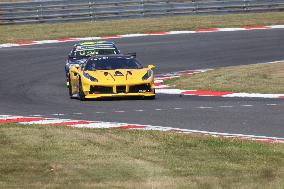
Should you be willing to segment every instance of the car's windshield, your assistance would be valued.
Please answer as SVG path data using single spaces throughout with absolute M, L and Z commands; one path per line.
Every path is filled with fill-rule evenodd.
M 113 48 L 104 49 L 100 48 L 101 49 L 97 48 L 95 48 L 93 49 L 76 50 L 74 50 L 71 54 L 71 56 L 77 58 L 81 58 L 93 56 L 98 55 L 105 55 L 118 54 L 118 53 L 117 49 Z
M 91 59 L 86 63 L 85 70 L 87 71 L 102 70 L 106 70 L 123 69 L 139 69 L 143 68 L 141 64 L 136 60 L 132 58 L 110 58 L 102 57 L 104 58 L 99 58 Z

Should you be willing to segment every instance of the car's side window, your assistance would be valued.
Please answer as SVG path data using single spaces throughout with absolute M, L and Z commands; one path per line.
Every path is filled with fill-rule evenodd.
M 69 56 L 74 57 L 75 57 L 76 47 L 74 47 L 69 54 Z

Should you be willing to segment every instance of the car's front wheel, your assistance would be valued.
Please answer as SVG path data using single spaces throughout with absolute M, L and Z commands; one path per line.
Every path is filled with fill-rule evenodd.
M 79 90 L 78 95 L 80 100 L 83 101 L 85 100 L 85 95 L 83 91 L 81 79 L 79 79 Z
M 71 99 L 73 98 L 72 87 L 71 82 L 70 84 L 71 81 L 69 77 L 69 79 L 68 92 Z
M 144 99 L 149 100 L 153 100 L 157 97 L 153 96 L 146 96 L 148 97 L 144 97 Z

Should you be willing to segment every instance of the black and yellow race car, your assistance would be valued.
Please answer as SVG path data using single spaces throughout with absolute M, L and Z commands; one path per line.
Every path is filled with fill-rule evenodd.
M 78 98 L 81 100 L 92 98 L 113 97 L 134 96 L 138 97 L 138 96 L 152 99 L 156 98 L 155 97 L 154 75 L 153 70 L 156 66 L 150 65 L 145 68 L 136 60 L 136 58 L 130 55 L 98 55 L 88 59 L 85 64 L 80 65 L 72 67 L 69 72 L 70 81 L 69 94 L 71 98 Z

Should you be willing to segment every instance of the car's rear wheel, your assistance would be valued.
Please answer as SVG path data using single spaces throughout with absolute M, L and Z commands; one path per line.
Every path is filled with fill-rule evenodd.
M 85 95 L 83 91 L 81 79 L 79 79 L 79 90 L 78 95 L 80 100 L 83 101 L 85 100 Z

